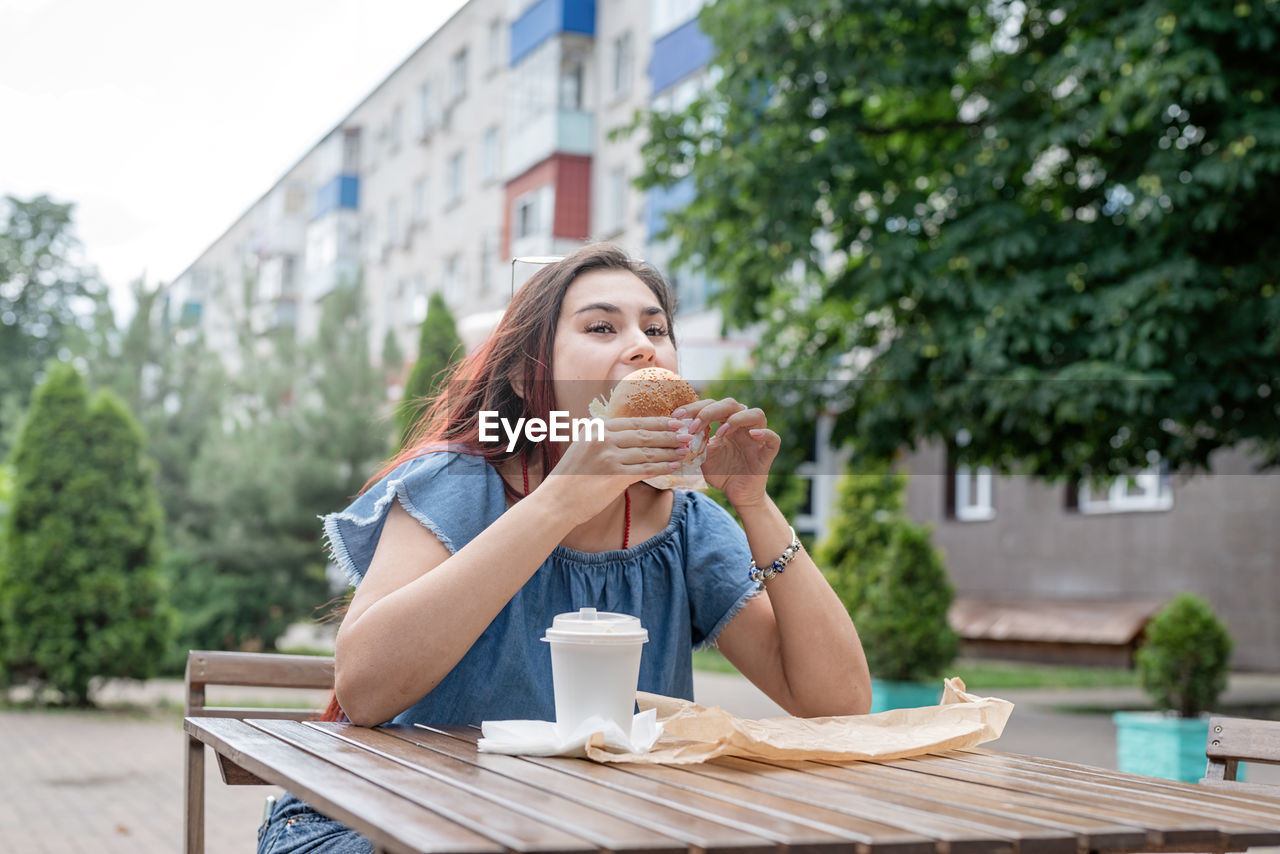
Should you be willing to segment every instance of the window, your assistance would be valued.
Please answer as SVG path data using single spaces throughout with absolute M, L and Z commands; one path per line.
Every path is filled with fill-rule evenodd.
M 1075 507 L 1083 514 L 1100 514 L 1126 512 L 1158 512 L 1172 509 L 1174 500 L 1171 483 L 1166 467 L 1162 464 L 1156 464 L 1131 476 L 1123 477 L 1102 485 L 1091 485 L 1086 480 L 1079 483 L 1076 489 Z
M 498 174 L 498 129 L 496 125 L 488 128 L 484 134 L 482 148 L 481 178 L 485 181 L 490 181 L 496 178 Z
M 460 151 L 450 157 L 447 164 L 445 206 L 449 208 L 459 203 L 462 199 L 464 170 L 464 152 Z
M 995 518 L 996 512 L 993 498 L 994 490 L 994 477 L 990 466 L 975 466 L 963 461 L 960 451 L 971 443 L 971 433 L 963 428 L 956 433 L 954 447 L 947 449 L 945 497 L 945 517 L 959 521 L 988 521 Z
M 583 109 L 583 78 L 584 70 L 582 57 L 576 53 L 565 56 L 561 66 L 559 93 L 559 107 L 564 110 L 579 111 Z
M 466 95 L 467 87 L 467 49 L 463 48 L 452 56 L 450 64 L 450 98 L 451 102 L 462 99 Z
M 614 233 L 622 231 L 625 225 L 627 193 L 627 177 L 625 168 L 620 167 L 610 170 L 606 187 L 607 197 L 605 201 L 605 209 L 606 219 L 604 225 L 605 232 Z
M 516 213 L 514 226 L 516 239 L 521 239 L 535 235 L 539 232 L 538 223 L 538 214 L 536 198 L 531 197 L 517 203 Z
M 488 296 L 493 290 L 496 283 L 495 266 L 497 262 L 499 253 L 499 233 L 495 228 L 482 236 L 479 249 L 479 291 L 481 296 Z
M 424 276 L 419 275 L 413 278 L 411 301 L 411 310 L 410 319 L 414 325 L 419 325 L 426 319 L 429 297 Z
M 387 225 L 386 242 L 388 246 L 404 242 L 406 232 L 402 230 L 399 199 L 393 197 L 388 201 L 387 214 Z
M 971 467 L 963 464 L 957 466 L 953 475 L 954 479 L 955 499 L 952 517 L 961 521 L 985 521 L 995 518 L 996 512 L 992 501 L 993 485 L 993 474 L 988 466 Z
M 419 137 L 428 138 L 439 124 L 439 116 L 433 86 L 428 80 L 420 85 L 418 91 L 419 115 Z
M 403 124 L 403 110 L 401 105 L 397 104 L 393 110 L 387 128 L 387 139 L 388 153 L 393 154 L 399 151 L 402 142 Z
M 411 226 L 419 226 L 427 221 L 427 177 L 420 176 L 413 181 L 411 188 Z
M 376 215 L 371 214 L 365 219 L 364 228 L 364 245 L 366 257 L 371 260 L 375 260 L 380 257 L 380 253 L 381 247 L 378 241 L 378 232 Z
M 465 279 L 464 260 L 461 254 L 455 254 L 448 257 L 445 262 L 443 295 L 447 303 L 452 306 L 456 306 L 462 301 Z
M 633 62 L 631 33 L 627 32 L 615 39 L 613 45 L 613 59 L 612 92 L 615 96 L 620 96 L 629 92 L 632 84 Z
M 491 73 L 502 68 L 506 63 L 506 58 L 503 49 L 504 38 L 503 40 L 504 22 L 500 19 L 493 19 L 488 25 L 488 47 L 489 69 Z

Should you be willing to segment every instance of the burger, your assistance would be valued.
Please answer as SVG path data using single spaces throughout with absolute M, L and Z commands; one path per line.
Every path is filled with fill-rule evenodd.
M 608 397 L 597 398 L 589 406 L 590 415 L 603 418 L 670 416 L 677 408 L 697 401 L 699 397 L 691 385 L 677 373 L 658 367 L 647 367 L 628 374 L 617 383 Z M 705 427 L 693 440 L 679 470 L 669 474 L 647 479 L 646 483 L 661 489 L 681 488 L 692 489 L 706 489 L 706 484 L 701 472 L 701 465 L 705 457 L 709 429 Z

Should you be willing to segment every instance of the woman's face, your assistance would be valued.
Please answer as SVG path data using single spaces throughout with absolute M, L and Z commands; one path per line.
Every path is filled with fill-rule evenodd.
M 676 352 L 670 336 L 670 322 L 652 290 L 632 273 L 622 270 L 593 270 L 578 277 L 567 289 L 556 331 L 552 365 L 557 408 L 568 411 L 575 418 L 587 417 L 589 404 L 595 397 L 608 394 L 617 380 L 640 368 L 655 366 L 675 371 L 678 365 Z

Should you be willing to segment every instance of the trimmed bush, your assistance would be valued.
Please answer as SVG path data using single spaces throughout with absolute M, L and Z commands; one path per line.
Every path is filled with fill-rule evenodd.
M 1233 642 L 1224 624 L 1218 620 L 1209 604 L 1201 597 L 1188 593 L 1180 593 L 1146 625 L 1144 642 L 1136 654 L 1136 662 L 1143 688 L 1161 710 L 1175 711 L 1182 718 L 1196 717 L 1211 707 L 1225 688 Z
M 170 638 L 171 620 L 157 556 L 161 515 L 143 453 L 142 429 L 116 396 L 104 392 L 89 401 L 83 379 L 71 365 L 55 364 L 35 393 L 13 454 L 14 488 L 4 530 L 5 560 L 0 587 L 0 654 L 11 681 L 56 690 L 67 703 L 86 705 L 91 678 L 99 676 L 144 678 L 153 674 Z
M 927 527 L 904 522 L 895 527 L 888 549 L 866 580 L 861 600 L 853 615 L 866 655 L 871 673 L 879 679 L 904 682 L 920 682 L 937 678 L 954 660 L 958 651 L 958 638 L 948 623 L 948 611 L 953 598 L 953 590 L 938 552 L 931 545 Z

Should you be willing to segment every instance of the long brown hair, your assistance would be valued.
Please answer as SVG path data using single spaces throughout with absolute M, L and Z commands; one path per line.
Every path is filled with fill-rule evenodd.
M 671 325 L 674 315 L 674 298 L 663 276 L 647 263 L 633 260 L 613 244 L 597 243 L 581 247 L 564 258 L 543 267 L 516 292 L 496 328 L 478 348 L 465 358 L 442 385 L 443 390 L 431 401 L 410 430 L 405 445 L 372 476 L 361 491 L 367 490 L 404 462 L 433 452 L 452 451 L 481 456 L 493 464 L 530 454 L 533 444 L 521 433 L 513 450 L 508 452 L 504 443 L 482 443 L 479 436 L 481 411 L 494 411 L 512 423 L 521 417 L 547 419 L 556 405 L 552 380 L 555 337 L 566 291 L 579 276 L 597 270 L 621 270 L 633 273 L 652 291 Z M 549 472 L 558 461 L 559 452 L 550 441 L 540 443 L 542 472 Z M 333 694 L 321 720 L 339 720 L 343 714 Z M 524 496 L 504 480 L 504 487 L 513 502 Z M 524 395 L 517 393 L 513 378 L 519 376 Z

